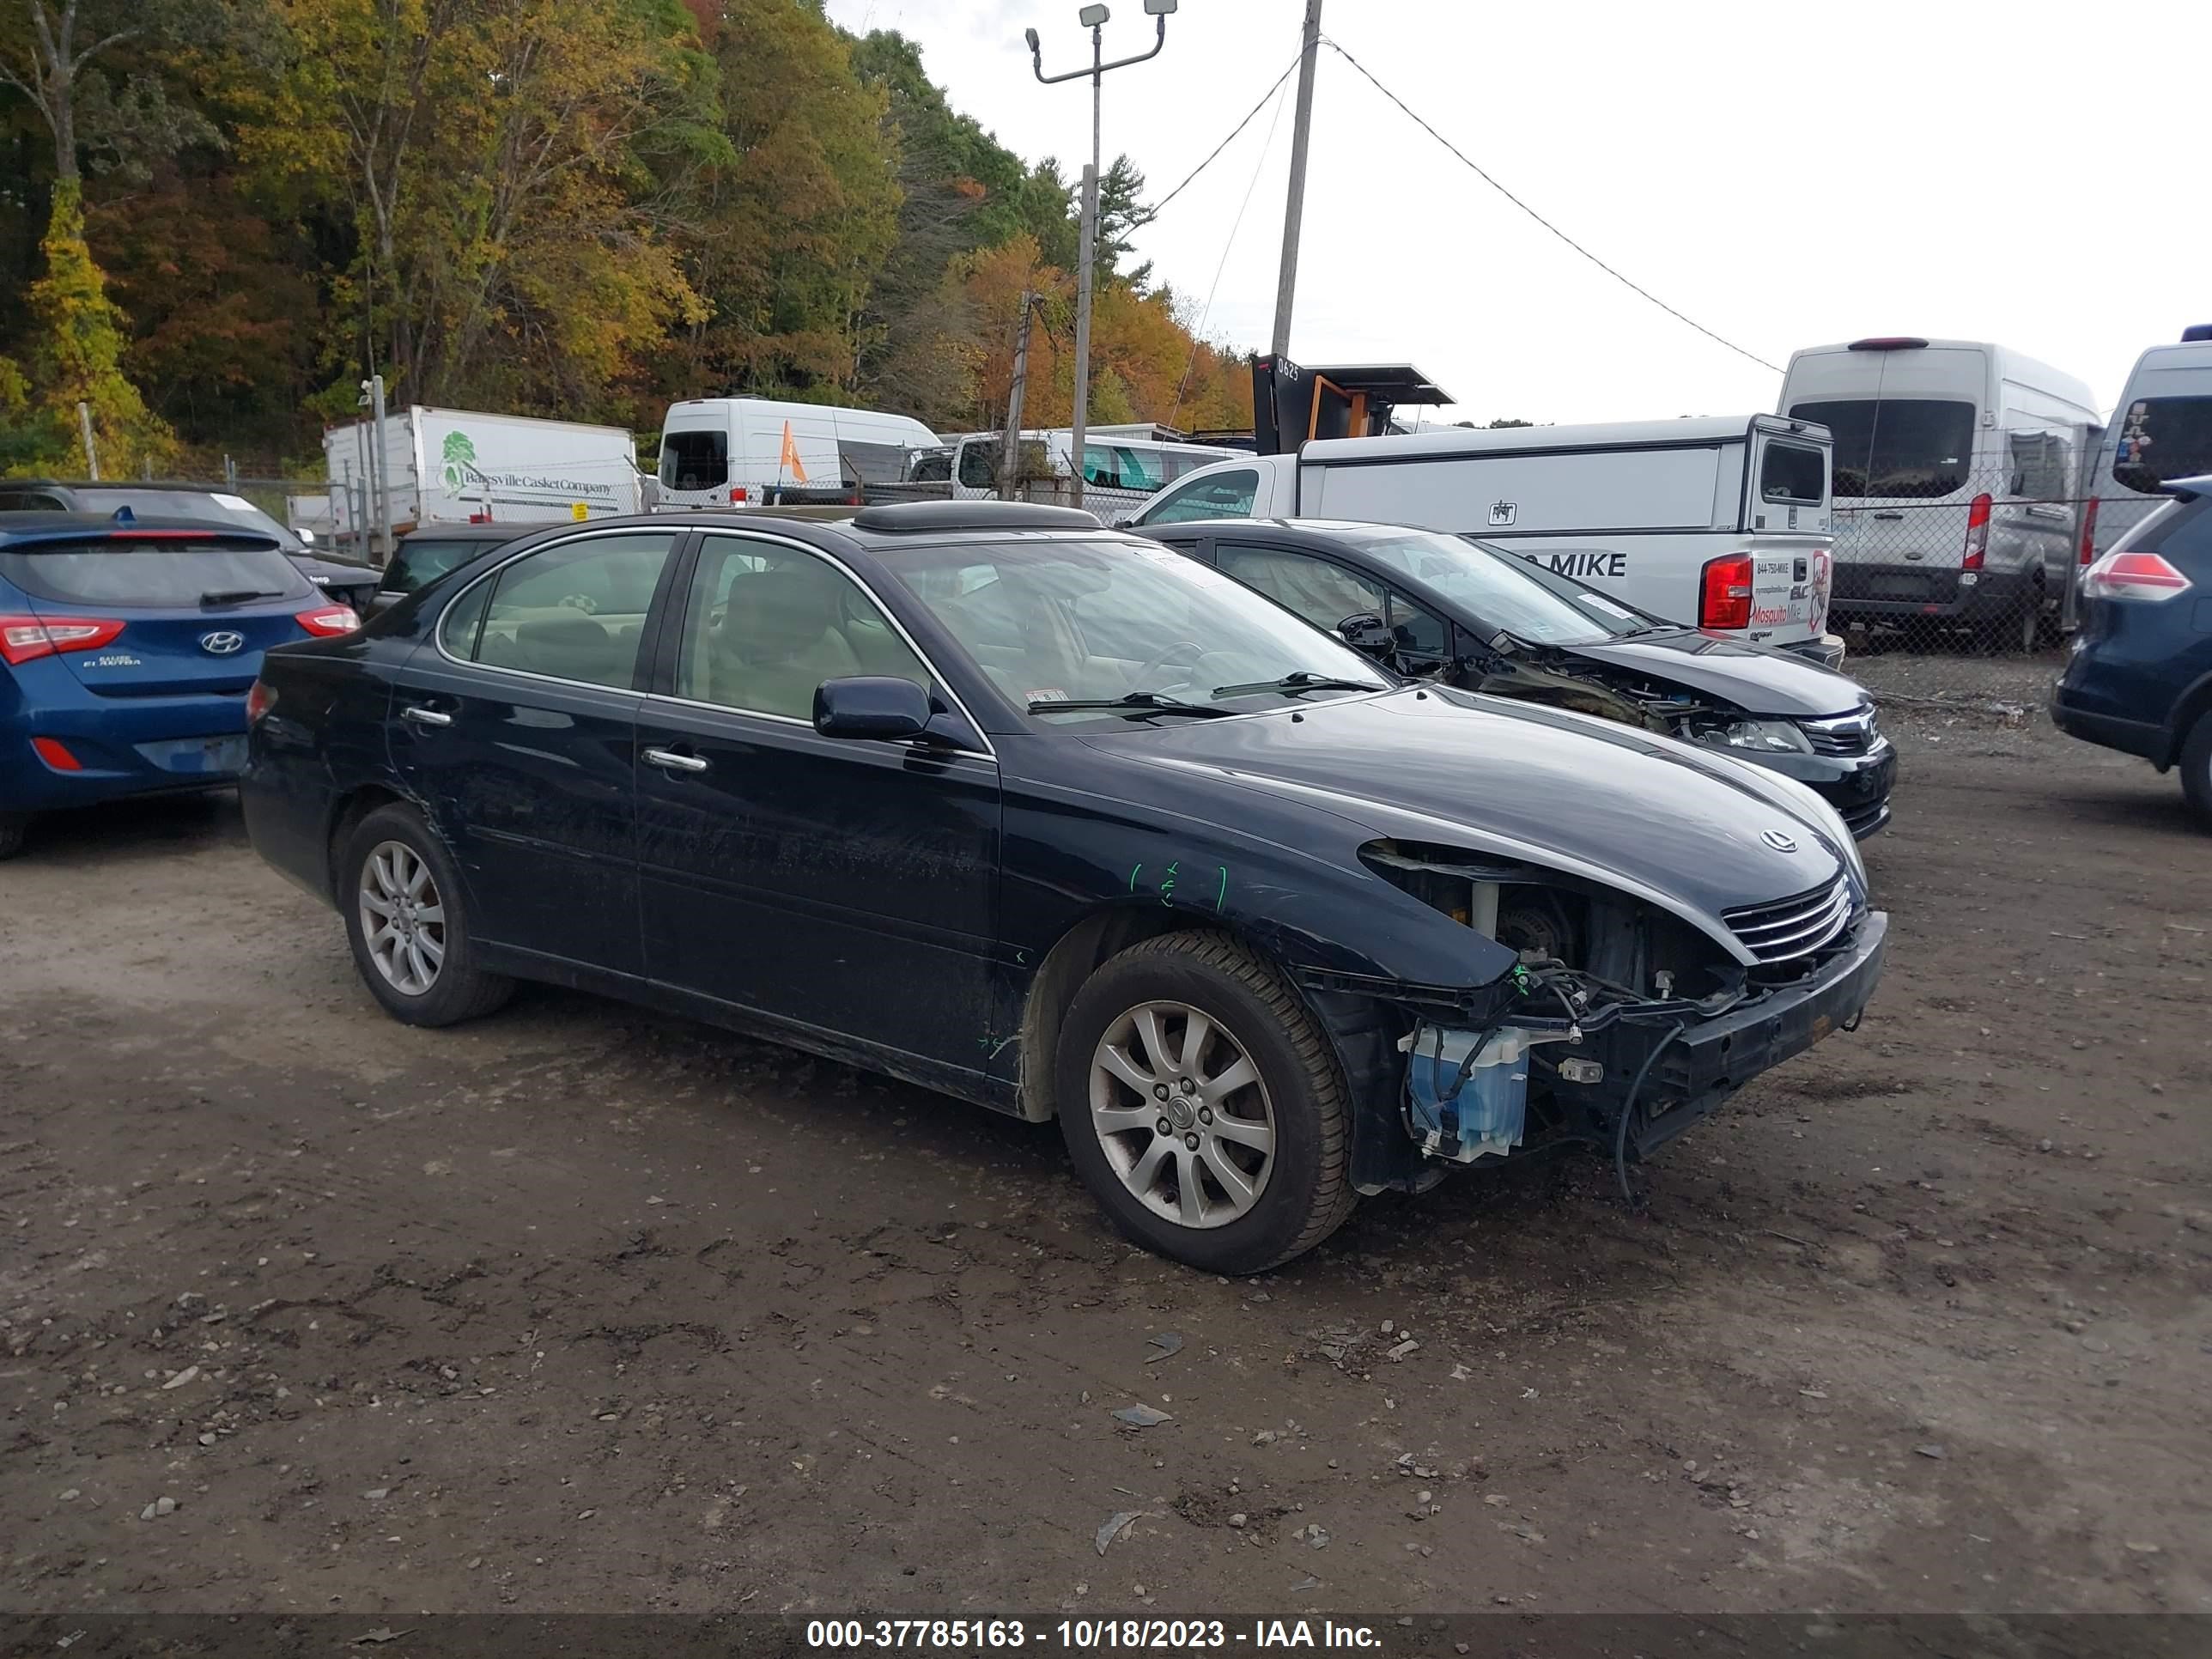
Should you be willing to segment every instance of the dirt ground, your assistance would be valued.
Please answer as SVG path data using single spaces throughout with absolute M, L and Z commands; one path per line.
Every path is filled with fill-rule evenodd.
M 2174 783 L 2029 720 L 1905 718 L 1899 818 L 1869 855 L 1894 930 L 1888 975 L 1864 1024 L 1768 1076 L 1651 1166 L 1648 1211 L 1625 1210 L 1599 1165 L 1574 1160 L 1457 1180 L 1420 1199 L 1373 1199 L 1316 1255 L 1258 1281 L 1195 1276 L 1118 1243 L 1073 1179 L 1055 1133 L 691 1024 L 545 990 L 476 1025 L 434 1034 L 389 1023 L 355 981 L 337 921 L 258 864 L 228 803 L 170 805 L 54 823 L 0 878 L 1 1605 L 15 1611 L 846 1610 L 2212 1610 L 2204 1410 L 2212 1393 L 2207 1093 L 2212 1091 L 2212 842 L 2188 827 Z M 1140 1401 L 1170 1420 L 1128 1429 L 1110 1413 Z

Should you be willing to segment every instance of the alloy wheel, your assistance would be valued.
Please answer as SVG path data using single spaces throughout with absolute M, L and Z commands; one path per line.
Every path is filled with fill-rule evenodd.
M 436 982 L 447 952 L 446 913 L 429 866 L 413 848 L 397 840 L 379 842 L 362 865 L 358 896 L 362 937 L 371 960 L 388 984 L 405 996 L 426 994 Z
M 1276 1123 L 1272 1103 L 1252 1059 L 1233 1035 L 1206 1014 L 1186 1003 L 1154 1000 L 1129 1008 L 1109 1025 L 1094 1051 L 1089 1073 L 1089 1104 L 1095 1132 L 1109 1166 L 1133 1195 L 1163 1218 L 1192 1229 L 1220 1227 L 1249 1214 L 1267 1188 L 1275 1161 Z

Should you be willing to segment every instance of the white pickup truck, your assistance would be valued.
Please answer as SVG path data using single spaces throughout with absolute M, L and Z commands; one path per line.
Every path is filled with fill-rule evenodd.
M 1293 454 L 1245 455 L 1196 470 L 1163 490 L 1132 521 L 1132 527 L 1217 518 L 1291 518 L 1395 523 L 1460 534 L 1505 548 L 1662 617 L 1755 643 L 1789 647 L 1832 663 L 1842 644 L 1824 631 L 1832 574 L 1831 441 L 1821 426 L 1764 414 L 1595 425 L 1485 428 L 1437 428 L 1408 434 L 1310 440 Z

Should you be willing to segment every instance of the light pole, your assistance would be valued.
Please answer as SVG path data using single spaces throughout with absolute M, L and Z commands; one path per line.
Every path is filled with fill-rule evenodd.
M 1167 16 L 1177 10 L 1178 0 L 1144 0 L 1144 12 L 1157 17 L 1156 43 L 1146 52 L 1112 62 L 1103 61 L 1103 27 L 1111 14 L 1103 3 L 1082 6 L 1078 21 L 1091 31 L 1094 59 L 1091 67 L 1048 76 L 1042 70 L 1040 38 L 1035 27 L 1025 31 L 1025 40 L 1032 54 L 1033 70 L 1039 82 L 1048 85 L 1088 76 L 1093 86 L 1093 140 L 1091 161 L 1084 172 L 1072 434 L 1072 499 L 1078 507 L 1083 503 L 1094 263 L 1098 215 L 1102 80 L 1103 72 L 1148 60 L 1163 51 Z

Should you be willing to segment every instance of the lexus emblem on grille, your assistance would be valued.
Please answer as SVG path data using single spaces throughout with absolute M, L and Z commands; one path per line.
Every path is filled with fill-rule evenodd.
M 234 653 L 243 648 L 245 641 L 243 635 L 238 632 L 228 630 L 217 630 L 201 635 L 198 643 L 204 651 L 214 655 L 227 655 Z
M 1764 843 L 1778 852 L 1788 854 L 1797 850 L 1797 843 L 1791 836 L 1772 829 L 1761 831 L 1760 838 Z

